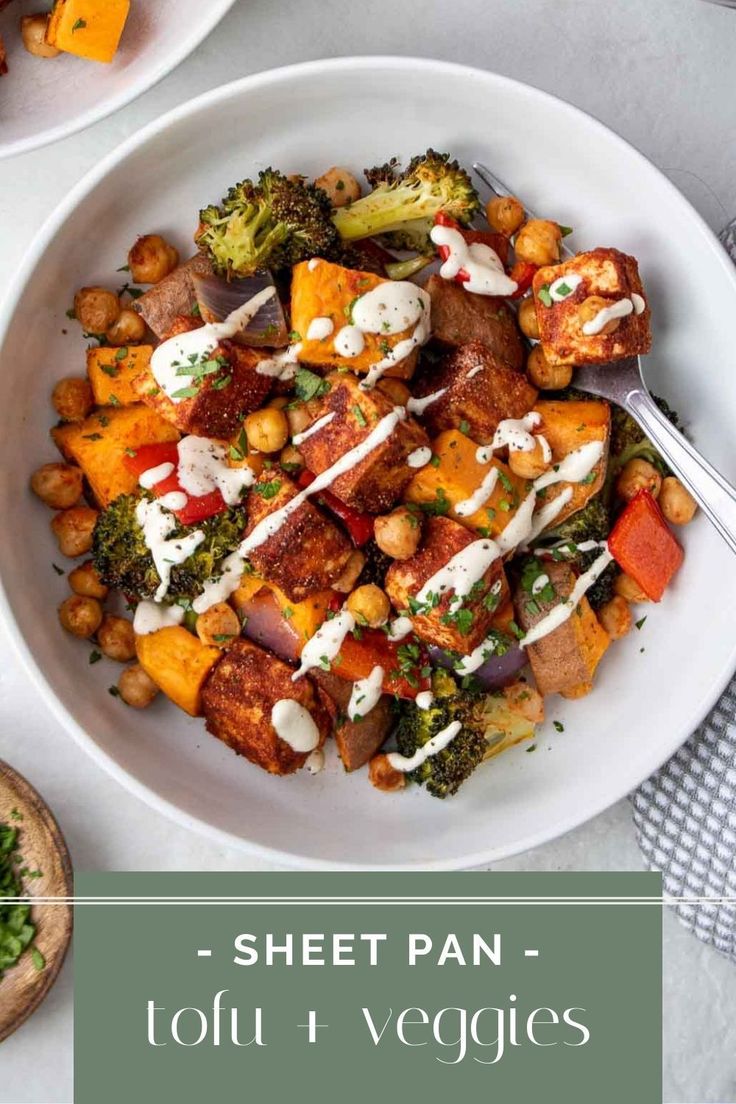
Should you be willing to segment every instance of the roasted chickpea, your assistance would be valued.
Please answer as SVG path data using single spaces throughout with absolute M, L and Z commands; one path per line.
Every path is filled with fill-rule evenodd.
M 593 681 L 586 681 L 568 689 L 560 692 L 562 697 L 568 700 L 577 700 L 590 694 L 593 689 Z
M 95 599 L 78 595 L 72 595 L 61 603 L 58 612 L 61 625 L 68 632 L 80 638 L 88 638 L 95 634 L 101 624 L 103 616 L 102 605 Z
M 355 176 L 346 169 L 339 166 L 333 166 L 314 181 L 315 185 L 327 193 L 333 207 L 337 208 L 345 206 L 359 199 L 361 195 L 361 187 Z
M 598 610 L 597 616 L 600 623 L 612 640 L 617 640 L 628 634 L 631 629 L 633 621 L 630 605 L 626 599 L 618 593 Z
M 489 200 L 485 209 L 488 222 L 492 229 L 509 237 L 516 233 L 524 222 L 525 216 L 524 208 L 520 201 L 514 196 L 496 196 Z
M 545 457 L 543 445 L 537 440 L 532 450 L 510 450 L 508 462 L 510 469 L 520 478 L 532 480 L 543 474 L 549 468 L 549 462 Z
M 38 57 L 51 58 L 58 56 L 61 51 L 46 41 L 46 34 L 49 20 L 49 16 L 46 12 L 22 17 L 20 22 L 22 41 L 25 49 L 31 54 Z
M 422 531 L 421 517 L 407 506 L 399 506 L 390 513 L 376 518 L 374 525 L 375 540 L 379 548 L 388 555 L 397 560 L 406 560 L 416 553 L 421 537 Z
M 128 261 L 131 277 L 134 283 L 155 284 L 159 282 L 178 266 L 179 260 L 178 251 L 157 234 L 149 234 L 138 238 L 128 255 Z
M 34 472 L 31 478 L 30 485 L 33 492 L 48 506 L 56 510 L 66 509 L 76 505 L 82 493 L 83 473 L 78 467 L 60 462 L 53 462 L 45 464 Z
M 401 380 L 389 378 L 383 378 L 377 386 L 396 406 L 405 406 L 411 396 L 409 389 Z
M 108 658 L 121 662 L 127 662 L 136 657 L 135 634 L 132 621 L 126 618 L 106 613 L 97 631 L 97 640 L 101 650 Z
M 367 584 L 359 587 L 350 594 L 346 604 L 348 609 L 353 615 L 357 623 L 372 628 L 378 628 L 386 624 L 390 615 L 391 607 L 388 597 L 382 589 L 374 584 Z
M 290 473 L 301 470 L 304 466 L 304 458 L 297 448 L 291 445 L 287 445 L 282 451 L 280 455 L 280 463 L 284 470 Z
M 625 573 L 621 573 L 616 576 L 614 583 L 614 588 L 615 594 L 623 598 L 628 602 L 633 603 L 649 602 L 649 598 L 643 591 L 639 585 L 632 577 Z
M 267 407 L 249 414 L 246 418 L 244 423 L 246 435 L 250 446 L 260 452 L 269 454 L 280 451 L 286 444 L 289 438 L 289 426 L 287 418 L 283 411 L 272 407 Z
M 541 345 L 535 345 L 528 355 L 526 367 L 527 374 L 532 384 L 541 390 L 558 390 L 566 388 L 570 384 L 573 374 L 573 366 L 568 364 L 552 364 L 547 360 Z
M 106 333 L 118 319 L 121 309 L 118 297 L 114 292 L 98 286 L 80 288 L 74 296 L 74 309 L 75 315 L 85 331 L 96 334 Z
M 99 575 L 92 561 L 88 561 L 70 571 L 68 578 L 69 585 L 74 593 L 87 597 L 91 597 L 100 600 L 104 600 L 108 593 L 108 587 L 101 582 Z
M 83 377 L 67 377 L 56 384 L 52 392 L 52 403 L 58 415 L 63 421 L 72 422 L 83 421 L 90 412 L 93 406 L 93 397 L 91 387 L 88 380 Z
M 503 696 L 510 711 L 536 724 L 540 724 L 544 721 L 545 713 L 543 697 L 538 691 L 527 683 L 521 681 L 508 686 L 503 689 Z
M 146 334 L 146 324 L 142 317 L 131 308 L 125 307 L 121 311 L 119 316 L 115 323 L 107 330 L 105 335 L 107 343 L 112 346 L 121 347 L 142 342 Z
M 586 323 L 593 321 L 597 317 L 601 310 L 605 309 L 611 306 L 611 301 L 599 296 L 590 296 L 578 307 L 578 318 L 581 330 Z M 607 335 L 612 333 L 619 328 L 620 319 L 612 319 L 605 324 L 599 332 L 603 335 Z
M 539 340 L 540 333 L 535 302 L 533 296 L 529 296 L 521 300 L 518 312 L 518 322 L 521 329 L 525 336 L 533 340 Z
M 268 401 L 267 406 L 274 409 L 285 410 L 290 401 L 287 396 L 282 395 L 280 396 L 276 396 Z
M 517 259 L 540 267 L 558 263 L 560 259 L 560 245 L 562 238 L 561 230 L 558 224 L 550 220 L 532 219 L 525 223 L 519 231 L 514 244 L 514 248 Z
M 616 494 L 625 501 L 630 501 L 640 490 L 645 489 L 649 491 L 654 498 L 658 497 L 662 484 L 662 479 L 656 468 L 646 460 L 636 458 L 628 461 L 621 471 L 616 482 Z
M 55 515 L 51 523 L 52 530 L 58 541 L 61 553 L 71 559 L 85 554 L 91 550 L 93 532 L 98 515 L 97 511 L 85 506 L 74 506 Z
M 121 699 L 129 706 L 140 709 L 146 708 L 155 698 L 159 691 L 158 687 L 140 665 L 135 663 L 122 672 L 118 681 L 118 689 Z
M 369 780 L 373 786 L 383 792 L 391 793 L 403 790 L 406 785 L 406 778 L 404 773 L 396 770 L 391 764 L 386 754 L 380 754 L 373 757 L 369 763 Z
M 313 422 L 314 418 L 306 403 L 301 402 L 297 402 L 289 405 L 285 412 L 288 424 L 290 435 L 293 436 L 302 432 Z
M 223 648 L 228 647 L 241 633 L 241 624 L 237 614 L 233 608 L 225 602 L 220 602 L 212 606 L 197 618 L 196 627 L 197 634 L 203 644 Z
M 662 483 L 658 501 L 664 515 L 668 522 L 677 525 L 686 525 L 692 521 L 697 509 L 697 502 L 676 476 L 667 476 Z
M 332 589 L 342 593 L 350 593 L 362 571 L 365 564 L 365 555 L 361 552 L 356 550 L 351 553 L 340 577 L 332 584 Z

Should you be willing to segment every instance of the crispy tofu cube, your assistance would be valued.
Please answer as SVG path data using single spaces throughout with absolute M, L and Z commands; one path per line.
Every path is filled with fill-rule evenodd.
M 636 259 L 613 248 L 598 248 L 589 252 L 581 253 L 559 265 L 541 267 L 534 276 L 533 289 L 541 343 L 546 358 L 553 364 L 604 364 L 621 358 L 646 354 L 651 347 L 650 310 L 645 298 Z M 632 302 L 644 302 L 644 309 L 619 319 L 617 327 L 610 333 L 586 334 L 583 329 L 586 319 L 579 314 L 586 300 L 592 297 L 602 298 L 609 305 L 637 296 Z M 581 279 L 561 301 L 550 301 L 549 288 L 567 276 Z
M 134 386 L 134 380 L 148 368 L 153 348 L 149 345 L 138 345 L 125 348 L 113 348 L 101 346 L 92 347 L 87 350 L 87 372 L 96 405 L 129 405 L 140 401 L 139 396 Z
M 432 334 L 434 339 L 443 344 L 453 347 L 476 341 L 486 346 L 495 357 L 517 372 L 524 368 L 524 349 L 514 314 L 503 299 L 468 293 L 458 284 L 435 274 L 430 277 L 425 288 L 431 299 Z
M 392 283 L 370 272 L 348 269 L 323 260 L 300 263 L 293 269 L 291 291 L 291 322 L 293 330 L 299 334 L 300 348 L 298 356 L 301 362 L 326 371 L 340 367 L 347 367 L 358 374 L 366 374 L 376 364 L 389 356 L 394 347 L 411 336 L 411 331 L 403 331 L 397 334 L 365 334 L 365 347 L 358 356 L 347 358 L 335 350 L 334 337 L 344 327 L 350 324 L 351 309 L 355 300 L 380 285 Z M 410 378 L 416 365 L 417 354 L 416 350 L 386 370 L 385 376 L 405 379 Z M 308 337 L 310 325 L 317 318 L 328 318 L 334 327 L 329 334 L 321 339 Z
M 461 604 L 451 602 L 453 592 L 449 591 L 417 607 L 416 595 L 434 575 L 447 565 L 450 560 L 478 538 L 462 526 L 446 517 L 434 517 L 427 520 L 421 545 L 416 553 L 409 560 L 392 562 L 386 576 L 385 588 L 395 608 L 401 612 L 408 611 L 416 635 L 425 642 L 465 655 L 470 653 L 483 642 L 493 626 L 494 615 L 509 595 L 501 558 L 496 559 Z
M 417 398 L 427 397 L 437 392 L 443 392 L 421 413 L 422 421 L 432 435 L 451 429 L 461 429 L 477 442 L 483 444 L 490 442 L 500 421 L 507 418 L 519 418 L 531 410 L 538 394 L 522 373 L 516 371 L 500 360 L 484 345 L 478 342 L 471 342 L 461 346 L 421 376 L 413 389 Z
M 108 63 L 112 61 L 116 53 L 129 12 L 130 0 L 56 0 L 50 16 L 45 41 L 58 49 L 87 59 Z
M 331 420 L 305 439 L 299 447 L 309 470 L 318 475 L 331 466 L 343 455 L 363 442 L 375 428 L 379 421 L 395 409 L 389 398 L 379 390 L 362 391 L 356 377 L 348 373 L 333 373 L 326 379 L 331 388 L 322 398 L 316 411 L 318 418 L 334 415 Z M 429 444 L 429 439 L 420 425 L 411 416 L 398 423 L 389 438 L 372 449 L 366 456 L 333 482 L 330 489 L 347 504 L 363 511 L 379 513 L 390 508 L 401 495 L 413 473 L 406 461 L 412 452 Z
M 318 697 L 314 685 L 308 676 L 292 681 L 293 668 L 256 645 L 240 638 L 227 650 L 208 678 L 203 688 L 202 699 L 207 729 L 236 752 L 270 773 L 280 775 L 291 774 L 303 766 L 309 753 L 297 752 L 276 731 L 271 719 L 274 704 L 283 699 L 293 700 L 308 711 L 319 732 L 321 746 L 331 729 L 331 718 Z
M 329 587 L 339 578 L 353 550 L 352 542 L 311 501 L 305 500 L 286 518 L 280 528 L 249 554 L 249 560 L 257 573 L 284 592 L 292 602 L 300 602 Z M 285 505 L 298 494 L 296 486 L 285 476 L 280 473 L 272 479 L 255 484 L 248 497 L 247 508 L 248 520 L 246 536 L 267 516 Z
M 273 382 L 272 378 L 257 371 L 257 367 L 265 355 L 252 349 L 225 340 L 212 352 L 212 358 L 223 357 L 223 366 L 219 372 L 204 376 L 196 384 L 196 395 L 174 401 L 160 389 L 149 365 L 136 377 L 133 386 L 139 398 L 184 433 L 219 438 L 230 438 L 240 427 L 244 415 L 260 408 L 270 392 Z

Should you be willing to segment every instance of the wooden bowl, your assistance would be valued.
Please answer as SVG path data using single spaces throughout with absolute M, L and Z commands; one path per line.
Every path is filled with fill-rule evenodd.
M 24 868 L 41 871 L 41 877 L 24 880 L 24 890 L 32 897 L 71 897 L 73 893 L 73 877 L 70 856 L 60 829 L 45 802 L 29 783 L 6 763 L 0 759 L 0 822 L 19 828 L 19 843 Z M 9 1036 L 38 1008 L 57 978 L 70 943 L 73 923 L 71 905 L 67 903 L 34 905 L 31 918 L 36 927 L 35 943 L 45 958 L 45 967 L 41 970 L 36 969 L 28 950 L 0 979 L 0 1042 Z

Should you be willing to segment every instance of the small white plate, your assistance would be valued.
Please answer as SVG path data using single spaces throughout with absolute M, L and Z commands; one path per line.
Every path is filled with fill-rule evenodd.
M 54 609 L 69 591 L 51 567 L 61 560 L 49 533 L 49 512 L 24 490 L 30 470 L 55 454 L 48 440 L 51 386 L 63 375 L 84 372 L 84 343 L 65 315 L 76 286 L 112 282 L 136 234 L 144 230 L 166 233 L 186 255 L 199 207 L 220 198 L 229 185 L 267 165 L 315 175 L 335 162 L 360 168 L 434 146 L 468 163 L 481 158 L 526 197 L 530 207 L 575 227 L 574 246 L 614 245 L 639 256 L 654 317 L 655 345 L 646 367 L 652 385 L 688 417 L 696 442 L 732 481 L 736 478 L 733 320 L 736 315 L 736 278 L 733 267 L 706 226 L 673 186 L 630 146 L 590 117 L 545 93 L 492 74 L 427 60 L 350 58 L 263 73 L 208 93 L 150 125 L 103 161 L 64 201 L 34 241 L 0 317 L 0 514 L 6 529 L 0 545 L 0 573 L 6 594 L 0 604 L 43 697 L 82 746 L 127 787 L 188 825 L 267 858 L 306 867 L 455 868 L 483 864 L 522 851 L 574 827 L 629 792 L 678 747 L 700 721 L 736 667 L 736 562 L 703 517 L 683 532 L 686 563 L 661 606 L 643 607 L 647 623 L 606 655 L 591 696 L 575 703 L 551 698 L 547 724 L 532 755 L 519 748 L 480 768 L 457 797 L 441 803 L 415 788 L 401 796 L 386 796 L 370 788 L 365 771 L 346 777 L 336 764 L 321 775 L 275 779 L 246 763 L 163 700 L 137 714 L 106 693 L 120 669 L 108 661 L 88 666 L 88 647 L 62 633 Z
M 37 13 L 45 5 L 35 0 L 15 0 L 0 16 L 0 29 L 8 54 L 9 73 L 0 79 L 0 158 L 23 153 L 68 136 L 91 125 L 127 104 L 163 78 L 197 47 L 232 6 L 234 0 L 133 0 L 118 52 L 112 64 L 101 64 L 64 53 L 53 59 L 34 58 L 23 49 L 19 28 L 20 16 Z

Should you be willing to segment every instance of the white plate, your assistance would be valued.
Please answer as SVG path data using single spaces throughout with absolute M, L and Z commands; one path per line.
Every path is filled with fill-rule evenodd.
M 736 420 L 733 337 L 736 291 L 735 273 L 709 230 L 671 184 L 633 149 L 590 117 L 546 94 L 499 76 L 433 61 L 357 58 L 314 63 L 254 76 L 207 94 L 160 119 L 107 158 L 67 198 L 35 239 L 0 322 L 0 514 L 7 528 L 0 550 L 4 611 L 41 694 L 80 744 L 128 788 L 190 826 L 269 858 L 306 866 L 455 868 L 485 863 L 521 851 L 576 826 L 627 793 L 672 753 L 700 721 L 736 666 L 734 560 L 702 517 L 685 532 L 686 563 L 662 605 L 646 609 L 647 623 L 605 657 L 593 695 L 576 703 L 554 698 L 534 755 L 517 749 L 479 770 L 458 797 L 441 803 L 416 788 L 399 797 L 372 790 L 364 772 L 348 777 L 335 765 L 320 776 L 269 777 L 206 734 L 200 720 L 188 720 L 163 700 L 139 715 L 107 694 L 120 669 L 109 662 L 87 665 L 89 647 L 69 639 L 56 623 L 55 607 L 68 591 L 50 565 L 60 558 L 48 533 L 48 511 L 23 490 L 31 468 L 55 455 L 48 441 L 50 387 L 60 376 L 84 371 L 84 344 L 64 315 L 77 285 L 109 281 L 138 231 L 163 231 L 186 250 L 199 206 L 217 199 L 231 183 L 266 165 L 315 174 L 336 161 L 359 169 L 397 153 L 408 155 L 434 145 L 468 162 L 481 157 L 537 209 L 576 227 L 575 246 L 616 245 L 640 257 L 655 323 L 655 351 L 647 362 L 651 383 L 691 418 L 693 434 L 730 479 L 736 478 L 732 430 Z
M 0 158 L 22 153 L 63 138 L 96 122 L 122 107 L 151 87 L 171 71 L 202 42 L 236 0 L 134 0 L 114 62 L 108 65 L 63 54 L 53 59 L 36 58 L 26 52 L 20 39 L 19 18 L 45 8 L 35 0 L 16 0 L 0 15 L 0 28 L 8 53 L 9 73 L 0 79 Z

